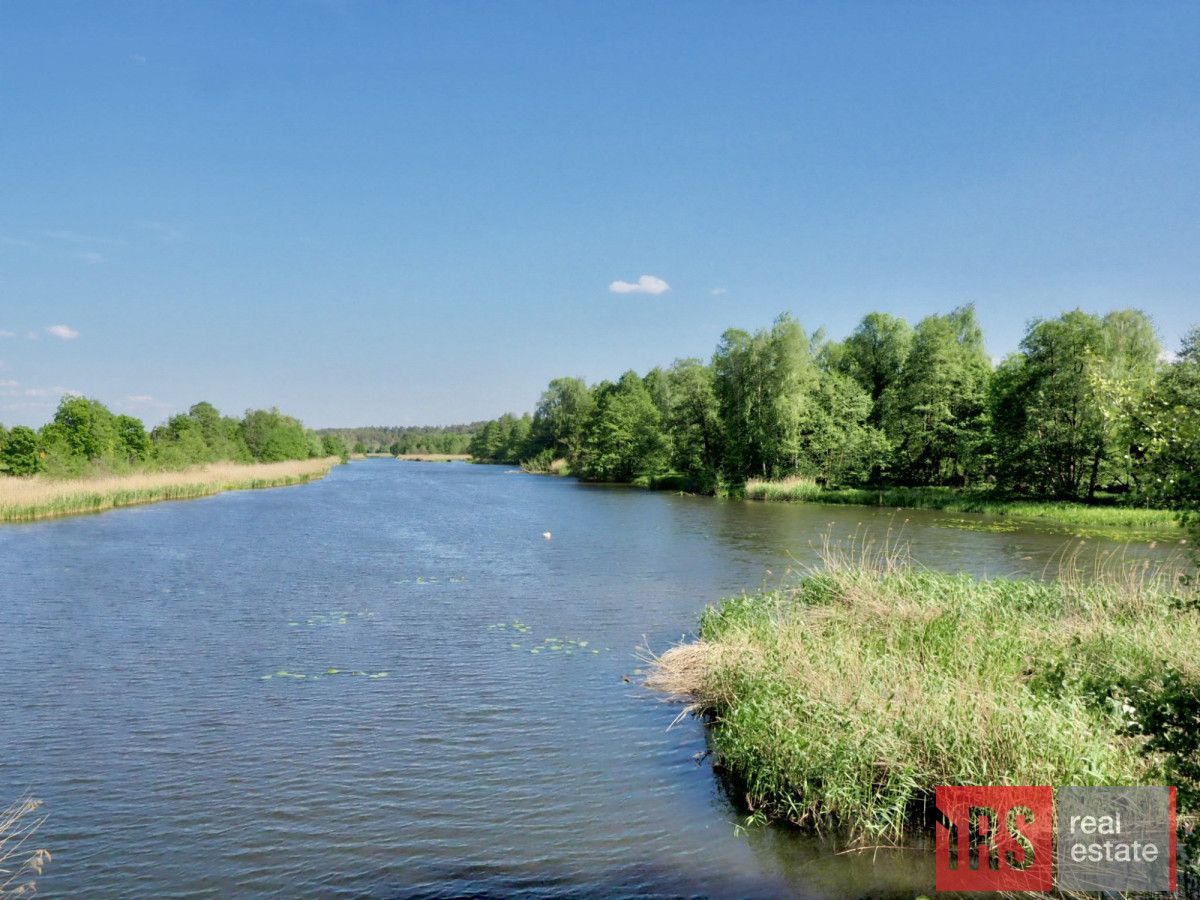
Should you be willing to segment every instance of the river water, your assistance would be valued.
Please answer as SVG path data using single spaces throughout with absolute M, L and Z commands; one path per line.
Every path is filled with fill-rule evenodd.
M 734 831 L 742 816 L 704 760 L 704 726 L 690 718 L 668 728 L 679 709 L 638 686 L 639 646 L 661 650 L 692 631 L 706 603 L 786 578 L 788 569 L 813 561 L 823 535 L 892 535 L 922 564 L 989 575 L 1034 574 L 1080 542 L 1058 533 L 952 529 L 943 514 L 711 500 L 523 475 L 501 467 L 368 460 L 343 466 L 317 484 L 132 508 L 94 516 L 0 528 L 0 804 L 27 791 L 43 799 L 48 817 L 36 840 L 55 856 L 39 886 L 45 896 L 326 896 L 331 897 L 882 896 L 932 891 L 932 857 L 925 851 L 838 855 L 835 846 L 785 827 Z M 1138 544 L 1128 555 L 1162 554 Z

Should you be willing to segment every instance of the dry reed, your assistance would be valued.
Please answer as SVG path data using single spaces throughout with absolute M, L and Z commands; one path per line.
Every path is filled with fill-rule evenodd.
M 274 487 L 307 482 L 325 476 L 338 461 L 336 457 L 255 464 L 217 463 L 198 466 L 178 471 L 146 472 L 71 480 L 53 480 L 41 476 L 25 477 L 0 477 L 0 522 L 25 521 L 99 511 L 120 507 L 168 500 L 189 499 L 231 490 Z

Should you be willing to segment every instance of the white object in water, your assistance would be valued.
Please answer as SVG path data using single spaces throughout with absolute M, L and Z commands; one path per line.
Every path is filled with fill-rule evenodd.
M 548 531 L 542 533 L 542 535 L 544 539 L 549 540 L 552 538 L 552 533 Z

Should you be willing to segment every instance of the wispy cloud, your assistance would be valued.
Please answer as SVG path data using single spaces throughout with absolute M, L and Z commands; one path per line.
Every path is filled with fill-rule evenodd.
M 727 293 L 727 288 L 723 287 L 716 287 L 711 290 L 711 296 L 719 296 L 723 295 Z
M 15 333 L 11 331 L 5 330 L 0 329 L 0 339 L 7 338 L 11 338 L 15 337 Z
M 155 401 L 151 395 L 145 394 L 137 394 L 135 395 L 130 395 L 126 397 L 127 402 L 138 404 L 153 404 Z
M 65 324 L 49 325 L 44 329 L 47 334 L 60 340 L 69 341 L 78 338 L 80 333 L 75 329 Z
M 146 63 L 147 59 L 145 55 L 139 54 L 132 54 L 129 58 L 131 62 L 141 65 Z
M 90 264 L 98 264 L 104 261 L 104 257 L 101 253 L 93 251 L 88 251 L 77 254 L 78 258 Z
M 15 388 L 19 386 L 19 382 L 17 380 L 9 379 L 0 379 L 0 388 Z
M 36 246 L 34 242 L 26 239 L 0 235 L 0 246 L 5 246 L 27 248 L 32 248 Z
M 66 243 L 112 246 L 124 245 L 124 240 L 101 237 L 77 232 L 65 229 L 42 230 L 42 236 L 49 239 Z
M 609 291 L 618 294 L 632 294 L 637 293 L 655 295 L 659 295 L 668 291 L 670 287 L 666 281 L 654 275 L 642 275 L 637 282 L 629 282 L 620 280 L 614 281 L 609 285 Z

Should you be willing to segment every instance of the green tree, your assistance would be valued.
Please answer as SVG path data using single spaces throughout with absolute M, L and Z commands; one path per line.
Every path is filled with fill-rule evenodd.
M 804 462 L 804 439 L 815 409 L 814 395 L 821 376 L 808 337 L 798 323 L 785 314 L 778 318 L 771 329 L 751 334 L 733 328 L 724 334 L 713 359 L 714 388 L 724 432 L 725 469 L 732 478 L 780 476 L 797 470 Z
M 906 320 L 880 312 L 872 312 L 867 315 L 844 342 L 835 367 L 852 377 L 868 394 L 872 403 L 870 423 L 877 426 L 882 423 L 883 411 L 881 401 L 886 391 L 899 380 L 905 366 L 913 341 L 913 329 Z
M 242 436 L 254 460 L 267 462 L 309 458 L 311 447 L 302 424 L 294 418 L 283 414 L 276 407 L 269 410 L 251 410 L 246 413 L 241 426 Z
M 336 434 L 327 433 L 322 436 L 322 454 L 325 456 L 337 456 L 344 462 L 348 460 L 348 451 L 344 441 L 340 436 Z
M 920 322 L 913 333 L 911 347 L 897 378 L 883 390 L 881 420 L 893 450 L 892 471 L 903 482 L 919 484 L 966 484 L 979 478 L 984 472 L 984 456 L 988 441 L 987 392 L 991 368 L 973 306 L 964 306 L 944 315 L 929 316 Z
M 671 450 L 671 465 L 678 471 L 698 480 L 704 488 L 714 489 L 722 458 L 722 433 L 719 408 L 714 387 L 713 371 L 697 359 L 675 360 L 668 373 L 672 401 L 665 425 Z
M 564 458 L 574 463 L 578 460 L 582 449 L 586 428 L 593 409 L 592 392 L 582 379 L 570 377 L 553 379 L 541 396 L 533 416 L 531 427 L 531 449 L 535 453 L 549 448 L 554 455 Z
M 1124 310 L 1101 317 L 1076 309 L 1054 319 L 1033 321 L 1023 340 L 1019 354 L 1006 361 L 990 397 L 998 467 L 1003 482 L 1017 489 L 1073 498 L 1093 497 L 1101 482 L 1130 476 L 1132 465 L 1129 447 L 1131 432 L 1127 414 L 1116 402 L 1117 395 L 1140 396 L 1151 386 L 1158 346 L 1149 322 L 1141 312 Z
M 8 433 L 2 449 L 0 449 L 0 460 L 10 475 L 29 475 L 37 473 L 41 468 L 41 460 L 38 435 L 34 430 L 26 426 L 14 426 Z
M 117 440 L 117 455 L 123 460 L 130 463 L 140 463 L 148 459 L 152 451 L 150 440 L 142 421 L 135 417 L 123 414 L 117 416 L 114 422 Z
M 98 400 L 75 396 L 64 396 L 60 402 L 53 420 L 43 428 L 43 440 L 51 450 L 81 463 L 92 461 L 111 460 L 114 456 L 117 445 L 116 419 L 110 410 Z
M 643 381 L 635 372 L 627 371 L 616 384 L 604 382 L 595 391 L 596 403 L 588 428 L 581 461 L 584 474 L 593 479 L 618 482 L 631 482 L 636 475 L 659 473 L 666 461 L 665 444 L 661 431 L 661 415 Z

